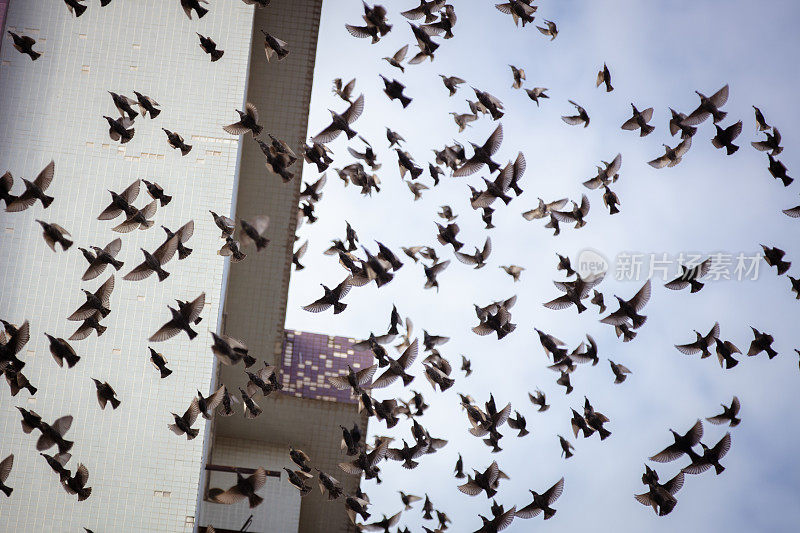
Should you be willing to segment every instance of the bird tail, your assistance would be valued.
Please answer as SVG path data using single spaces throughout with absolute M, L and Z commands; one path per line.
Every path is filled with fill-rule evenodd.
M 654 131 L 655 127 L 650 125 L 645 124 L 647 125 L 642 126 L 640 130 L 640 137 L 643 137 L 648 135 Z
M 178 251 L 178 256 L 180 261 L 188 257 L 192 253 L 193 249 L 188 248 L 184 246 L 181 246 Z
M 614 204 L 612 204 L 609 209 L 610 209 L 610 214 L 616 214 L 620 212 L 616 205 Z
M 75 15 L 76 17 L 80 17 L 86 10 L 88 6 L 85 6 L 80 4 L 76 4 L 74 7 Z
M 188 440 L 191 440 L 197 437 L 199 433 L 199 429 L 189 428 L 189 429 L 186 434 Z
M 186 330 L 190 340 L 194 339 L 197 336 L 197 332 L 196 332 L 190 328 L 189 328 Z
M 500 168 L 500 165 L 493 161 L 490 161 L 487 163 L 490 169 L 490 173 L 494 173 L 496 171 Z
M 578 301 L 576 305 L 578 310 L 578 313 L 582 313 L 583 311 L 587 310 L 586 306 L 581 303 L 583 302 Z
M 248 354 L 244 354 L 246 355 L 243 355 L 243 360 L 246 368 L 250 367 L 256 363 L 256 359 Z
M 412 179 L 416 179 L 422 174 L 423 170 L 424 169 L 418 168 L 413 168 L 410 170 L 411 176 L 412 174 Z
M 614 88 L 613 87 L 610 83 L 606 83 L 606 92 L 612 92 Z M 651 128 L 653 127 L 647 126 Z M 653 129 L 649 130 L 652 131 L 652 130 Z
M 102 325 L 99 325 L 99 323 L 96 329 L 98 337 L 102 335 L 107 329 L 107 327 Z
M 408 386 L 413 380 L 414 378 L 415 377 L 407 374 L 404 374 L 401 376 L 405 387 L 406 386 Z
M 112 259 L 111 263 L 114 268 L 118 271 L 124 266 L 124 262 L 113 259 Z
M 769 346 L 765 348 L 765 350 L 769 358 L 770 360 L 779 354 L 771 347 Z
M 83 501 L 89 498 L 92 492 L 92 488 L 91 487 L 87 487 L 82 489 L 78 491 L 78 501 Z
M 530 432 L 526 429 L 521 429 L 518 434 L 518 437 L 522 437 L 528 435 Z
M 411 102 L 412 100 L 413 99 L 405 96 L 400 96 L 400 100 L 403 107 L 404 108 L 406 108 Z
M 488 497 L 491 498 L 495 496 L 497 492 L 495 489 L 489 488 L 486 491 Z
M 253 127 L 253 133 L 254 137 L 258 137 L 262 132 L 263 130 L 263 126 L 257 125 Z
M 556 513 L 556 510 L 554 509 L 548 509 L 544 510 L 544 519 L 546 520 L 553 517 Z
M 135 133 L 135 128 L 126 129 L 124 135 L 120 136 L 122 137 L 121 143 L 123 144 L 129 142 L 133 137 Z
M 69 441 L 62 438 L 58 443 L 59 455 L 63 455 L 67 453 L 73 446 L 74 445 L 74 441 Z
M 150 118 L 153 119 L 157 117 L 157 116 L 161 114 L 161 111 L 162 110 L 153 108 L 153 109 L 150 110 Z
M 727 112 L 717 110 L 713 115 L 713 122 L 715 123 L 719 122 L 724 119 L 727 115 Z
M 498 120 L 504 116 L 504 112 L 498 110 L 493 107 L 490 111 L 492 116 L 493 120 Z
M 344 130 L 344 132 L 348 138 L 349 139 L 351 139 L 356 136 L 357 133 L 353 130 L 351 128 L 347 128 L 349 129 Z
M 566 390 L 566 394 L 570 394 L 573 390 L 573 386 L 571 384 L 569 385 L 568 385 Z
M 31 51 L 29 55 L 33 61 L 37 60 L 43 54 L 33 51 Z
M 600 436 L 601 440 L 603 440 L 612 434 L 611 433 L 610 431 L 606 429 L 601 427 L 598 431 L 598 432 Z
M 251 508 L 253 508 L 261 504 L 264 500 L 265 499 L 261 497 L 256 494 L 252 494 L 248 497 L 250 509 Z
M 9 487 L 2 485 L 4 486 L 0 486 L 0 491 L 1 491 L 7 496 L 5 497 L 10 497 L 10 496 L 13 491 L 13 489 Z
M 787 187 L 794 181 L 794 179 L 788 176 L 783 176 L 780 178 L 782 181 L 784 186 Z
M 121 402 L 121 401 L 115 398 L 111 398 L 110 401 L 113 409 L 117 409 L 119 406 Z
M 59 239 L 59 243 L 61 244 L 63 249 L 66 250 L 70 248 L 73 244 L 73 241 L 70 240 L 66 238 L 62 237 L 63 238 Z
M 783 261 L 779 261 L 777 264 L 777 271 L 779 275 L 781 275 L 785 273 L 789 268 L 791 264 L 790 262 Z
M 727 145 L 729 146 L 726 146 L 727 151 L 727 155 L 731 155 L 737 151 L 738 151 L 739 147 L 739 146 L 731 144 Z
M 43 195 L 41 199 L 44 208 L 45 208 L 49 207 L 52 202 L 54 201 L 54 197 Z
M 739 361 L 731 357 L 725 360 L 726 364 L 726 369 L 730 369 L 736 366 L 736 364 L 737 366 Z
M 194 8 L 198 16 L 198 18 L 201 18 L 207 14 L 209 10 L 199 5 L 198 5 Z
M 171 199 L 172 201 L 172 196 L 167 195 L 163 195 L 160 199 L 160 203 L 161 207 L 163 207 L 170 203 Z
M 691 286 L 691 290 L 690 291 L 691 293 L 695 293 L 702 289 L 703 288 L 704 284 L 695 280 L 690 280 L 689 282 Z
M 71 353 L 67 353 L 66 355 L 65 353 L 65 359 L 69 368 L 71 368 L 75 366 L 79 361 L 80 360 L 80 356 L 74 355 L 74 357 Z
M 171 374 L 172 374 L 172 370 L 171 370 L 167 368 L 162 368 L 160 371 L 160 376 L 162 379 L 165 378 Z
M 31 395 L 34 396 L 38 390 L 38 389 L 39 388 L 35 387 L 29 383 L 27 383 L 26 387 Z
M 180 149 L 181 149 L 182 156 L 184 156 L 188 154 L 192 149 L 192 147 L 193 146 L 184 144 Z
M 169 278 L 170 273 L 162 269 L 160 269 L 156 271 L 157 276 L 158 274 L 159 281 L 164 281 L 168 276 Z
M 454 379 L 448 378 L 443 378 L 442 384 L 440 384 L 440 387 L 442 391 L 444 391 L 448 389 L 454 385 L 455 381 Z
M 341 302 L 336 302 L 333 307 L 334 307 L 334 314 L 338 314 L 345 310 L 345 309 L 348 305 Z
M 573 456 L 574 454 L 574 453 L 568 450 L 565 450 L 565 458 L 567 459 Z
M 721 474 L 725 469 L 726 468 L 719 464 L 715 464 L 715 470 L 717 475 Z
M 257 251 L 261 250 L 267 246 L 270 240 L 264 237 L 260 237 L 259 239 L 255 241 Z

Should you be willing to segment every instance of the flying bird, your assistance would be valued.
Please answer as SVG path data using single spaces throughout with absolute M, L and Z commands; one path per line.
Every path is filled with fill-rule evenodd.
M 544 20 L 546 27 L 538 26 L 537 25 L 537 29 L 543 34 L 551 37 L 551 41 L 555 39 L 558 33 L 557 25 L 554 21 Z
M 324 294 L 322 297 L 308 305 L 304 306 L 303 309 L 311 312 L 318 313 L 326 310 L 333 306 L 334 310 L 334 314 L 340 314 L 348 305 L 339 301 L 346 296 L 352 286 L 351 281 L 353 276 L 349 276 L 332 290 L 323 284 Z
M 151 119 L 154 119 L 163 111 L 156 108 L 161 106 L 152 98 L 136 91 L 133 91 L 137 98 L 137 103 L 140 109 L 142 116 L 149 114 Z
M 289 54 L 289 50 L 287 48 L 287 43 L 273 36 L 262 29 L 261 31 L 265 37 L 265 54 L 268 62 L 270 62 L 276 55 L 279 61 L 284 59 Z
M 236 472 L 237 479 L 236 484 L 226 490 L 215 488 L 209 489 L 208 495 L 210 500 L 217 503 L 229 505 L 247 499 L 250 509 L 254 508 L 263 502 L 265 499 L 255 493 L 265 485 L 267 475 L 264 467 L 258 467 L 251 475 L 244 477 L 240 472 Z
M 740 403 L 738 397 L 734 396 L 730 406 L 728 406 L 721 404 L 723 411 L 722 413 L 705 419 L 715 425 L 718 425 L 728 423 L 730 427 L 736 427 L 741 421 L 741 419 L 737 418 L 740 408 Z
M 609 70 L 605 62 L 603 67 L 598 73 L 596 81 L 596 87 L 598 87 L 602 84 L 605 84 L 605 89 L 607 93 L 613 91 L 613 87 L 611 84 L 611 75 Z M 650 121 L 648 119 L 644 121 Z
M 183 137 L 176 133 L 166 129 L 162 128 L 167 136 L 168 144 L 174 149 L 180 149 L 182 156 L 186 156 L 192 149 L 192 146 L 185 144 Z
M 180 305 L 178 310 L 168 306 L 173 318 L 163 326 L 154 334 L 149 338 L 150 342 L 159 342 L 164 341 L 177 335 L 182 331 L 186 332 L 190 340 L 197 336 L 197 332 L 191 329 L 191 324 L 197 320 L 205 305 L 205 293 L 201 293 L 196 299 L 190 302 L 185 302 L 185 305 Z
M 407 44 L 400 48 L 393 56 L 382 58 L 386 61 L 392 66 L 399 69 L 403 72 L 405 72 L 405 68 L 402 64 L 402 62 L 405 58 L 407 54 L 409 45 Z
M 537 104 L 537 108 L 539 105 L 539 98 L 549 99 L 549 97 L 545 92 L 549 89 L 542 87 L 535 87 L 531 89 L 525 89 L 526 92 L 529 98 Z
M 37 176 L 33 182 L 29 181 L 24 178 L 22 180 L 25 186 L 25 191 L 9 203 L 7 198 L 6 212 L 16 212 L 23 211 L 34 205 L 37 199 L 41 201 L 43 208 L 48 208 L 55 198 L 44 194 L 52 183 L 54 175 L 54 161 L 51 161 Z
M 232 135 L 242 135 L 250 132 L 254 137 L 258 137 L 263 130 L 263 126 L 259 125 L 258 122 L 259 118 L 257 108 L 251 103 L 247 102 L 245 106 L 245 110 L 244 112 L 236 110 L 240 118 L 239 121 L 223 127 L 223 130 Z
M 95 384 L 97 397 L 101 409 L 105 409 L 107 403 L 110 402 L 113 409 L 116 410 L 122 402 L 116 398 L 116 393 L 108 382 L 101 382 L 93 377 L 92 379 Z
M 652 118 L 653 112 L 653 108 L 648 108 L 640 112 L 633 103 L 631 105 L 633 112 L 632 117 L 623 123 L 621 127 L 624 130 L 631 130 L 640 129 L 640 138 L 648 135 L 654 131 L 655 127 L 647 124 Z
M 529 504 L 516 512 L 516 517 L 524 519 L 534 518 L 543 512 L 545 521 L 555 515 L 556 510 L 551 507 L 563 492 L 564 484 L 564 479 L 563 477 L 551 487 L 541 494 L 531 490 L 530 491 L 533 497 L 533 501 Z
M 204 52 L 210 55 L 211 62 L 217 62 L 224 54 L 224 50 L 217 49 L 217 45 L 214 40 L 209 37 L 203 35 L 199 33 L 197 33 L 200 42 L 199 45 Z
M 570 125 L 578 125 L 583 124 L 584 128 L 589 126 L 590 120 L 587 112 L 583 107 L 571 100 L 568 100 L 569 103 L 573 105 L 576 109 L 578 113 L 577 115 L 567 116 L 563 116 L 561 117 L 564 122 Z
M 727 155 L 731 155 L 739 149 L 739 146 L 733 144 L 733 141 L 741 134 L 742 128 L 742 122 L 741 120 L 728 127 L 723 129 L 719 125 L 715 125 L 716 129 L 716 136 L 711 141 L 715 148 L 726 148 Z
M 37 60 L 42 54 L 33 50 L 33 45 L 36 45 L 36 40 L 29 36 L 21 36 L 9 30 L 7 33 L 12 37 L 14 43 L 13 45 L 20 53 L 28 55 L 33 61 Z
M 651 167 L 658 169 L 666 167 L 673 167 L 682 161 L 683 156 L 686 154 L 691 146 L 691 137 L 684 137 L 682 141 L 674 149 L 665 144 L 665 154 L 648 162 Z
M 349 139 L 355 138 L 356 132 L 350 128 L 350 125 L 358 119 L 364 110 L 364 96 L 362 94 L 351 104 L 345 112 L 339 114 L 331 110 L 332 119 L 332 123 L 311 140 L 324 144 L 334 140 L 343 130 Z
M 728 99 L 729 91 L 729 87 L 727 84 L 710 97 L 707 97 L 698 91 L 695 91 L 701 101 L 698 107 L 684 119 L 680 123 L 685 126 L 697 126 L 706 120 L 709 116 L 713 116 L 713 123 L 716 123 L 724 119 L 727 113 L 720 110 L 719 108 L 725 105 Z
M 205 0 L 180 0 L 181 5 L 185 13 L 190 20 L 192 20 L 192 16 L 191 11 L 194 10 L 198 18 L 201 18 L 207 14 L 208 10 L 200 5 L 202 1 L 202 3 L 209 3 Z

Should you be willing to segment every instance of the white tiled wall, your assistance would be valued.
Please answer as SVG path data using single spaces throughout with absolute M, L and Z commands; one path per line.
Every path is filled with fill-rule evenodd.
M 74 18 L 60 0 L 11 0 L 5 27 L 34 37 L 43 56 L 35 63 L 15 50 L 4 33 L 0 65 L 0 174 L 9 169 L 16 178 L 14 194 L 22 192 L 21 176 L 31 179 L 53 158 L 56 178 L 48 192 L 57 199 L 46 211 L 38 204 L 23 213 L 0 213 L 0 317 L 15 323 L 31 320 L 31 340 L 21 358 L 27 362 L 24 372 L 39 390 L 32 403 L 24 391 L 12 399 L 4 380 L 0 385 L 0 456 L 15 453 L 15 466 L 7 483 L 16 490 L 1 503 L 0 530 L 25 532 L 94 530 L 155 532 L 190 531 L 193 527 L 204 434 L 190 442 L 169 432 L 170 412 L 183 413 L 197 389 L 208 393 L 212 369 L 209 328 L 216 327 L 224 260 L 215 253 L 221 243 L 207 210 L 230 213 L 239 143 L 221 131 L 244 101 L 253 7 L 238 1 L 214 1 L 206 18 L 189 22 L 177 0 L 118 0 L 103 8 L 94 0 L 81 18 Z M 82 358 L 74 369 L 58 368 L 50 356 L 44 331 L 66 339 L 78 325 L 64 319 L 84 301 L 80 288 L 95 290 L 111 273 L 85 284 L 79 280 L 86 265 L 77 246 L 105 245 L 119 235 L 110 230 L 116 223 L 95 220 L 110 198 L 107 189 L 119 191 L 138 178 L 158 181 L 174 199 L 155 214 L 155 228 L 121 235 L 123 269 L 117 276 L 105 335 L 71 343 Z M 16 404 L 35 410 L 49 422 L 66 413 L 76 417 L 67 438 L 76 441 L 69 469 L 82 462 L 89 468 L 92 497 L 80 503 L 60 487 L 57 478 L 34 448 L 36 437 L 21 432 Z M 192 299 L 204 290 L 208 298 L 197 340 L 189 342 L 185 334 L 158 345 L 174 374 L 162 381 L 149 361 L 147 338 L 170 317 L 166 306 L 176 298 Z M 188 244 L 195 252 L 185 261 L 174 260 L 165 268 L 172 274 L 163 284 L 152 278 L 139 282 L 122 281 L 121 276 L 143 259 L 139 247 L 153 251 L 165 238 L 159 224 L 175 228 L 194 218 L 196 232 Z M 158 100 L 163 111 L 157 119 L 136 118 L 134 140 L 123 146 L 110 140 L 103 115 L 117 116 L 108 90 L 131 95 L 135 89 Z M 44 244 L 36 218 L 61 224 L 72 233 L 76 245 L 66 253 L 54 253 Z M 100 411 L 91 377 L 109 381 L 122 401 L 120 409 Z M 199 47 L 196 31 L 213 37 L 225 51 L 223 59 L 213 65 Z M 180 132 L 195 149 L 185 158 L 168 146 L 162 127 Z M 148 199 L 143 187 L 136 205 L 142 207 Z

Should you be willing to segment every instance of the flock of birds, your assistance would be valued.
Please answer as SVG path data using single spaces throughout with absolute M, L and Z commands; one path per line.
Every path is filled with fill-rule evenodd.
M 342 428 L 342 449 L 348 458 L 339 465 L 343 473 L 380 481 L 380 462 L 392 459 L 413 470 L 421 457 L 440 451 L 449 441 L 433 436 L 419 421 L 429 405 L 417 390 L 409 399 L 377 399 L 372 392 L 401 380 L 405 388 L 416 378 L 411 371 L 421 349 L 412 321 L 393 308 L 386 333 L 372 334 L 356 347 L 373 352 L 376 364 L 329 380 L 332 386 L 351 391 L 363 411 L 393 429 L 404 415 L 411 422 L 409 439 L 392 448 L 394 438 L 377 436 L 371 445 L 359 427 Z M 347 150 L 356 161 L 334 171 L 346 186 L 352 183 L 364 196 L 380 191 L 379 162 L 371 143 L 353 129 L 365 108 L 365 95 L 355 96 L 356 81 L 334 80 L 334 93 L 348 105 L 342 112 L 331 111 L 331 123 L 296 152 L 287 142 L 264 132 L 256 107 L 248 102 L 238 121 L 222 128 L 231 135 L 251 135 L 263 152 L 267 169 L 288 184 L 296 178 L 292 166 L 302 157 L 322 175 L 301 188 L 298 225 L 316 223 L 315 204 L 321 200 L 333 153 L 327 145 L 343 134 L 354 143 Z M 471 156 L 460 142 L 442 148 L 428 165 L 431 186 L 421 183 L 425 171 L 403 147 L 404 137 L 388 128 L 385 136 L 397 155 L 399 173 L 416 200 L 447 175 L 458 179 L 488 170 L 483 189 L 471 186 L 470 204 L 490 230 L 497 199 L 506 205 L 524 193 L 521 184 L 527 166 L 523 152 L 504 166 L 492 159 L 504 140 L 501 123 L 482 144 L 471 143 Z M 241 401 L 245 418 L 256 418 L 263 412 L 255 401 L 283 388 L 274 366 L 253 367 L 258 363 L 242 340 L 213 332 L 212 352 L 223 365 L 243 364 L 248 381 L 236 396 L 224 385 L 206 398 L 199 392 L 182 415 L 174 413 L 170 431 L 191 440 L 200 433 L 194 425 L 199 417 L 230 416 Z M 687 456 L 690 462 L 662 485 L 658 473 L 647 465 L 641 480 L 648 490 L 634 498 L 663 516 L 674 510 L 686 474 L 699 474 L 713 467 L 718 475 L 725 469 L 720 463 L 732 445 L 730 432 L 711 447 L 702 442 L 703 426 L 699 419 L 684 435 L 671 429 L 675 442 L 649 459 L 661 464 Z M 404 264 L 395 252 L 377 240 L 377 252 L 368 250 L 348 222 L 343 239 L 335 239 L 324 254 L 336 257 L 347 274 L 333 289 L 323 285 L 323 295 L 303 308 L 309 312 L 346 311 L 345 297 L 353 287 L 389 284 Z M 94 291 L 83 290 L 87 301 L 66 319 L 81 323 L 68 340 L 46 333 L 56 364 L 73 368 L 81 359 L 70 342 L 104 334 L 117 272 L 125 267 L 116 257 L 123 243 L 119 237 L 102 247 L 79 248 L 88 264 L 81 280 L 90 282 L 112 267 L 111 275 Z M 330 500 L 341 500 L 358 530 L 389 532 L 422 496 L 399 492 L 403 511 L 370 523 L 369 497 L 360 490 L 348 495 L 332 474 L 315 468 L 312 459 L 302 450 L 291 448 L 289 454 L 297 469 L 285 469 L 289 482 L 305 496 L 313 489 L 309 483 L 315 476 L 321 492 Z M 723 128 L 728 85 L 708 96 L 698 92 L 700 103 L 689 115 L 672 110 L 668 128 L 681 141 L 648 163 L 656 169 L 678 165 L 690 149 L 698 128 L 710 118 L 717 132 L 711 142 L 731 155 L 740 148 L 733 143 L 743 130 L 741 120 Z M 24 433 L 40 432 L 36 447 L 58 477 L 62 488 L 82 501 L 91 496 L 86 465 L 68 469 L 73 442 L 65 439 L 73 418 L 65 415 L 49 424 L 33 411 L 18 407 Z M 451 39 L 457 20 L 455 8 L 444 0 L 420 0 L 420 6 L 402 12 L 418 50 L 407 62 L 410 44 L 382 59 L 402 73 L 409 66 L 432 60 L 441 43 L 434 38 Z M 111 229 L 120 233 L 152 229 L 157 209 L 166 208 L 172 199 L 158 183 L 138 179 L 120 193 L 110 191 L 111 200 L 99 213 L 98 220 L 124 219 Z M 505 423 L 522 438 L 529 434 L 526 418 L 508 404 L 498 408 L 491 392 L 484 403 L 459 393 L 471 434 L 499 453 Z M 238 221 L 211 211 L 210 217 L 224 241 L 218 252 L 235 263 L 267 247 L 268 215 Z M 553 282 L 561 294 L 543 305 L 549 309 L 587 311 L 586 300 L 606 313 L 605 295 L 597 290 L 605 274 L 582 276 L 565 256 L 558 255 L 557 272 L 563 271 L 567 279 Z M 155 274 L 159 282 L 171 275 L 164 268 L 177 255 L 179 262 L 193 253 L 187 245 L 195 229 L 191 219 L 175 231 L 163 226 L 165 241 L 153 251 L 142 249 L 143 261 L 123 275 L 123 281 L 142 281 Z M 480 532 L 501 531 L 516 519 L 551 518 L 566 483 L 563 477 L 541 493 L 531 490 L 532 500 L 506 509 L 493 500 L 489 517 L 480 514 Z M 534 329 L 566 395 L 574 391 L 569 378 L 581 365 L 598 365 L 601 350 L 591 335 L 573 349 L 549 333 Z M 26 362 L 18 357 L 31 336 L 28 319 L 16 324 L 3 320 L 0 335 L 0 368 L 14 397 L 24 388 L 33 396 L 37 390 L 22 373 Z M 162 110 L 154 98 L 134 91 L 135 98 L 109 92 L 119 117 L 105 116 L 111 140 L 124 144 L 134 139 L 136 118 L 155 120 Z M 55 176 L 55 162 L 49 164 L 17 194 L 11 172 L 0 177 L 0 196 L 11 213 L 41 206 L 42 217 L 54 199 L 46 193 Z M 602 318 L 625 343 L 633 340 L 648 318 L 642 313 L 652 294 L 650 279 L 628 299 L 614 295 L 619 307 Z M 435 237 L 444 250 L 450 245 L 457 260 L 476 269 L 486 267 L 493 251 L 490 236 L 472 253 L 465 252 L 451 206 L 441 206 Z M 585 193 L 579 200 L 554 199 L 522 213 L 525 220 L 544 219 L 557 236 L 563 223 L 586 226 L 591 204 Z M 423 331 L 423 373 L 433 390 L 445 391 L 455 385 L 454 368 L 439 349 L 450 338 Z M 192 301 L 177 301 L 164 325 L 148 338 L 152 343 L 164 341 L 184 332 L 194 340 L 206 298 L 203 292 Z M 696 340 L 675 346 L 681 353 L 707 358 L 714 352 L 727 370 L 738 364 L 739 347 L 721 337 L 719 322 L 705 335 L 696 330 Z M 477 336 L 495 334 L 499 341 L 516 330 L 511 313 L 517 296 L 475 307 Z M 467 475 L 460 454 L 454 472 L 465 495 L 494 498 L 505 475 L 496 461 Z M 235 486 L 209 489 L 210 500 L 230 505 L 247 499 L 251 509 L 264 501 L 257 493 L 266 483 L 266 471 L 261 467 L 247 477 L 238 472 Z M 623 159 L 619 153 L 609 162 L 603 162 L 584 184 L 588 190 L 603 190 L 602 200 L 612 216 L 620 212 L 621 201 L 611 187 L 618 180 Z M 767 153 L 769 173 L 787 186 L 793 181 L 779 160 L 781 135 L 755 106 L 756 127 L 767 136 L 751 146 Z M 501 100 L 473 86 L 475 100 L 467 99 L 469 113 L 451 113 L 460 133 L 482 116 L 497 122 L 505 115 Z M 402 254 L 423 267 L 425 289 L 438 288 L 438 277 L 451 263 L 430 245 L 402 246 Z M 376 44 L 393 29 L 384 6 L 364 4 L 363 24 L 346 24 L 348 33 Z M 610 437 L 609 419 L 584 398 L 583 412 L 572 409 L 573 438 Z M 665 285 L 668 289 L 700 291 L 713 262 L 711 258 L 683 266 L 683 274 Z M 533 22 L 537 7 L 529 0 L 512 0 L 495 7 L 523 26 Z M 644 137 L 653 132 L 653 108 L 640 110 L 632 103 L 632 114 L 620 127 Z M 73 244 L 68 231 L 57 223 L 39 220 L 47 246 L 68 251 Z M 544 87 L 524 88 L 525 70 L 511 65 L 512 89 L 524 89 L 537 106 L 551 98 Z M 93 378 L 100 409 L 119 407 L 121 400 L 110 383 Z M 282 60 L 290 54 L 289 44 L 263 31 L 266 61 Z M 438 524 L 424 531 L 445 531 L 451 521 L 443 510 L 436 509 L 426 493 L 422 517 Z M 402 82 L 382 75 L 386 96 L 407 108 L 412 102 Z M 765 351 L 770 359 L 776 356 L 771 335 L 754 328 L 749 357 Z M 765 261 L 782 275 L 791 267 L 783 250 L 763 245 Z M 706 419 L 713 424 L 739 425 L 739 400 L 735 397 L 722 413 Z M 35 39 L 8 31 L 17 50 L 36 62 Z M 591 121 L 586 109 L 570 99 L 576 114 L 561 117 L 566 124 L 588 127 Z M 189 19 L 210 13 L 201 0 L 178 0 Z M 192 150 L 179 133 L 163 128 L 169 145 L 185 156 Z M 224 58 L 212 38 L 199 34 L 200 46 L 213 63 Z M 172 374 L 165 356 L 150 347 L 150 359 L 163 380 Z M 13 466 L 13 454 L 0 462 L 0 490 L 10 497 L 13 489 L 5 485 Z M 625 381 L 632 370 L 608 359 L 616 385 Z M 441 74 L 444 87 L 454 97 L 466 80 Z M 595 85 L 613 92 L 611 71 L 604 63 Z M 549 409 L 545 394 L 538 389 L 529 399 L 540 413 Z M 558 37 L 556 22 L 545 20 L 538 30 L 551 39 Z M 574 446 L 566 437 L 557 435 L 564 459 L 572 458 Z M 308 240 L 293 253 L 293 265 L 300 271 Z M 525 269 L 514 264 L 500 267 L 517 282 Z M 78 0 L 63 0 L 76 17 L 88 8 Z M 136 208 L 142 181 L 150 201 Z M 800 280 L 789 276 L 792 289 L 800 300 Z M 469 377 L 472 363 L 463 355 L 461 369 Z M 270 0 L 243 0 L 247 4 L 268 7 Z M 784 210 L 789 217 L 800 217 L 799 206 Z M 399 338 L 396 357 L 385 347 Z

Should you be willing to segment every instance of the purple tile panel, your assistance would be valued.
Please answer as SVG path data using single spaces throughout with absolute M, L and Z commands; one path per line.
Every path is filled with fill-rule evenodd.
M 358 350 L 353 348 L 353 344 L 359 341 L 350 338 L 289 330 L 285 330 L 280 364 L 284 388 L 283 393 L 303 398 L 356 404 L 358 399 L 351 396 L 351 390 L 338 390 L 329 383 L 328 377 L 346 375 L 348 365 L 357 371 L 373 364 L 373 356 L 371 350 Z

